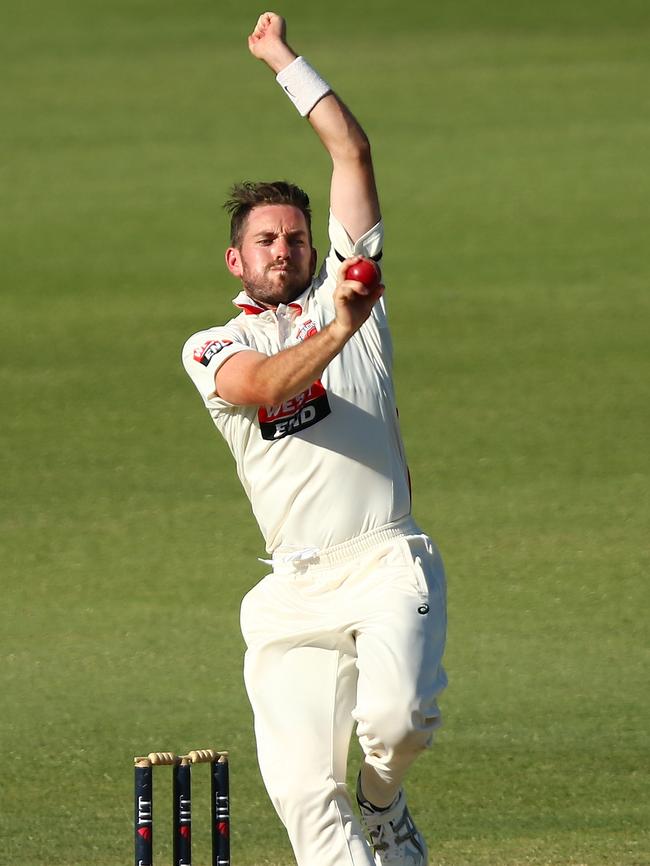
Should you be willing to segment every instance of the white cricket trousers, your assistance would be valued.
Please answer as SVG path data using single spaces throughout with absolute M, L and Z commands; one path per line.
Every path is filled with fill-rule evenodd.
M 242 601 L 241 624 L 246 646 L 244 676 L 254 715 L 259 765 L 268 793 L 288 833 L 298 866 L 375 866 L 345 783 L 349 744 L 355 722 L 364 757 L 362 776 L 365 798 L 382 806 L 392 801 L 411 762 L 431 743 L 433 730 L 441 723 L 437 697 L 447 683 L 441 662 L 446 634 L 446 599 L 444 569 L 440 555 L 430 539 L 408 518 L 317 554 L 310 562 L 274 562 L 274 570 L 249 592 Z

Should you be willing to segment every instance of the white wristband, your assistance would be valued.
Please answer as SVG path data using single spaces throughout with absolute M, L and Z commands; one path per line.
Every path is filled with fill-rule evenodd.
M 303 57 L 299 56 L 277 74 L 276 79 L 302 116 L 307 116 L 321 98 L 331 91 L 331 87 L 320 76 Z

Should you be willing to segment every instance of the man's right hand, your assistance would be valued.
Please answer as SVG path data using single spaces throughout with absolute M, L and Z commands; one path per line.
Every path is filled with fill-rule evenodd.
M 248 46 L 253 56 L 265 62 L 276 74 L 294 60 L 297 56 L 286 42 L 286 23 L 284 18 L 273 12 L 264 12 L 259 18 L 253 31 L 248 38 Z
M 337 283 L 333 296 L 336 317 L 335 324 L 341 331 L 348 338 L 358 330 L 369 317 L 372 309 L 384 292 L 385 288 L 383 284 L 374 289 L 369 289 L 360 281 L 346 279 L 345 275 L 348 268 L 353 264 L 361 260 L 362 256 L 355 256 L 344 260 L 339 269 Z

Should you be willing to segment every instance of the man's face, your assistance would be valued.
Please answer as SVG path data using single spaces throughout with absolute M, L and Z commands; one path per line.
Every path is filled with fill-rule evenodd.
M 243 288 L 249 296 L 264 305 L 274 307 L 282 303 L 290 303 L 306 289 L 312 278 L 316 261 L 316 252 L 311 245 L 306 219 L 301 210 L 291 205 L 259 205 L 251 211 L 245 224 L 240 248 L 230 247 L 226 252 L 226 262 L 230 272 L 242 280 Z

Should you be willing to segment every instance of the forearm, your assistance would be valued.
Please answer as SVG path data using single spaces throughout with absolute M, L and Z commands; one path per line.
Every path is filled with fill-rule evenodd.
M 346 334 L 335 320 L 317 334 L 305 341 L 267 358 L 258 369 L 257 382 L 261 392 L 266 395 L 265 404 L 275 404 L 301 393 L 321 377 L 327 366 L 340 351 L 351 335 Z
M 270 356 L 246 352 L 239 353 L 223 365 L 217 373 L 215 379 L 216 390 L 220 396 L 236 405 L 276 405 L 303 392 L 321 377 L 328 364 L 341 350 L 352 334 L 335 320 L 306 341 Z
M 298 59 L 294 51 L 286 44 L 273 47 L 273 52 L 266 60 L 267 64 L 276 74 L 278 82 L 302 114 L 307 116 L 311 125 L 331 157 L 333 161 L 349 159 L 370 161 L 370 147 L 368 139 L 357 119 L 324 79 L 302 57 Z
M 344 158 L 370 158 L 370 149 L 368 139 L 356 118 L 334 92 L 330 91 L 316 102 L 309 112 L 309 121 L 333 159 Z M 281 39 L 269 41 L 261 58 L 276 76 L 285 70 L 297 59 L 297 54 L 286 41 L 286 36 L 283 26 Z M 299 78 L 296 82 L 291 81 L 288 87 L 289 92 L 303 81 Z M 329 87 L 321 80 L 324 86 Z
M 341 160 L 352 160 L 360 162 L 366 161 L 370 164 L 371 158 L 369 140 L 356 118 L 335 93 L 331 92 L 320 100 L 311 111 L 308 118 L 311 125 L 331 157 L 334 164 Z

